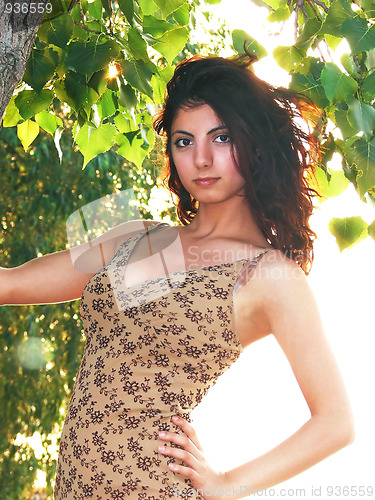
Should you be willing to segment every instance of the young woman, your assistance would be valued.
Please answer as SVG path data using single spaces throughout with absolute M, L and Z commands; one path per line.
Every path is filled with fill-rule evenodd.
M 314 141 L 297 127 L 298 101 L 285 90 L 270 87 L 252 74 L 249 58 L 229 59 L 196 57 L 179 65 L 168 85 L 165 106 L 155 121 L 155 130 L 166 137 L 167 178 L 170 190 L 176 195 L 179 227 L 150 222 L 143 228 L 124 225 L 125 236 L 108 237 L 97 242 L 104 266 L 95 273 L 77 264 L 89 260 L 91 250 L 76 260 L 68 250 L 38 258 L 15 269 L 0 269 L 2 304 L 61 302 L 81 298 L 81 310 L 87 342 L 61 437 L 55 492 L 55 499 L 113 499 L 218 498 L 241 498 L 281 482 L 305 470 L 353 441 L 354 429 L 351 410 L 338 367 L 326 339 L 315 300 L 306 280 L 313 258 L 314 233 L 308 225 L 314 192 L 307 185 L 306 174 L 313 169 Z M 289 438 L 269 452 L 234 469 L 220 472 L 208 463 L 188 415 L 222 373 L 236 361 L 246 346 L 273 333 L 288 359 L 311 412 L 311 418 Z

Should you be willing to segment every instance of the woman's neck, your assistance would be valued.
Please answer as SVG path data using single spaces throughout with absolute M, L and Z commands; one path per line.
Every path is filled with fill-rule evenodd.
M 259 228 L 245 200 L 242 198 L 239 200 L 229 200 L 225 203 L 200 204 L 198 211 L 192 222 L 185 227 L 188 234 L 193 238 L 198 240 L 203 239 L 217 239 L 215 238 L 234 240 L 260 247 L 264 247 L 268 246 L 267 240 Z

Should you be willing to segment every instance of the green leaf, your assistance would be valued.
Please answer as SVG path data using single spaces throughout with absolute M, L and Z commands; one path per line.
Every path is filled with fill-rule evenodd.
M 362 89 L 363 95 L 367 102 L 371 102 L 374 100 L 375 96 L 375 71 L 372 72 L 372 73 L 367 76 L 366 77 L 363 81 L 362 85 Z
M 146 156 L 148 152 L 148 148 L 144 146 L 144 141 L 141 134 L 140 130 L 123 134 L 119 133 L 116 136 L 116 141 L 119 146 L 117 153 L 120 154 L 129 161 L 141 168 L 143 161 Z
M 61 119 L 52 113 L 45 110 L 35 115 L 35 119 L 39 126 L 52 135 L 54 135 L 54 134 L 56 130 L 59 126 L 62 127 L 63 123 Z
M 368 235 L 372 237 L 375 241 L 375 219 L 368 227 Z
M 128 61 L 121 61 L 122 74 L 129 84 L 133 87 L 139 90 L 143 93 L 147 95 L 152 99 L 153 96 L 150 81 L 153 73 L 148 65 L 143 61 Z
M 324 142 L 322 142 L 320 147 L 321 149 L 321 163 L 324 167 L 323 171 L 324 170 L 328 170 L 327 169 L 328 162 L 330 162 L 336 149 L 336 145 L 332 134 L 330 132 L 327 138 Z M 328 179 L 329 181 L 329 177 L 328 175 Z
M 242 30 L 237 30 L 237 29 L 232 32 L 232 38 L 233 46 L 236 52 L 241 55 L 245 53 L 244 48 L 245 46 L 247 51 L 255 55 L 258 60 L 266 56 L 267 52 L 265 48 L 258 42 L 252 37 Z
M 356 79 L 360 79 L 361 75 L 358 71 L 358 67 L 355 61 L 354 60 L 352 55 L 345 53 L 344 53 L 340 59 L 341 63 L 346 70 L 352 77 Z
M 88 11 L 91 16 L 95 19 L 97 20 L 101 20 L 102 18 L 102 13 L 103 5 L 101 1 L 102 0 L 92 0 L 88 5 Z
M 190 18 L 190 12 L 188 4 L 184 4 L 178 9 L 173 13 L 173 17 L 176 22 L 181 26 L 186 26 L 189 24 Z
M 252 0 L 253 3 L 258 6 L 263 7 L 271 7 L 271 9 L 275 10 L 279 7 L 281 3 L 280 0 L 265 0 L 267 1 L 259 0 Z
M 362 18 L 357 17 L 353 19 L 348 19 L 344 21 L 341 27 L 341 34 L 346 37 L 348 41 L 352 51 L 355 53 L 362 51 L 366 51 L 375 48 L 375 25 L 369 24 L 366 20 Z
M 267 17 L 267 21 L 272 22 L 278 22 L 285 21 L 290 18 L 291 13 L 287 5 L 281 5 L 283 6 L 279 7 L 274 11 Z
M 151 85 L 153 89 L 153 100 L 155 104 L 162 104 L 164 101 L 165 92 L 166 88 L 166 84 L 159 76 L 155 75 L 151 78 Z
M 333 63 L 326 63 L 321 75 L 321 79 L 326 95 L 331 102 L 343 102 L 353 99 L 353 95 L 358 89 L 358 83 L 352 78 L 342 73 L 340 69 Z
M 134 25 L 133 17 L 134 19 L 134 1 L 132 0 L 117 0 L 120 8 L 123 13 L 131 27 L 132 26 Z
M 20 140 L 25 151 L 27 151 L 32 142 L 35 140 L 39 133 L 39 125 L 33 121 L 28 119 L 24 122 L 18 125 L 17 126 L 17 134 Z
M 38 35 L 39 39 L 56 46 L 65 49 L 72 35 L 73 31 L 73 22 L 71 16 L 67 13 L 58 16 L 53 19 L 48 21 L 41 25 L 38 31 Z
M 356 135 L 358 131 L 353 128 L 349 123 L 348 118 L 348 111 L 344 110 L 336 110 L 335 113 L 335 122 L 340 129 L 343 137 L 344 139 L 355 136 Z
M 77 111 L 81 109 L 85 110 L 86 114 L 88 114 L 93 104 L 96 103 L 99 98 L 98 93 L 84 82 L 84 77 L 73 72 L 69 72 L 66 76 L 63 89 L 68 97 L 67 103 Z M 55 90 L 58 98 L 64 97 L 63 93 L 59 93 L 55 83 Z
M 351 8 L 350 3 L 346 0 L 335 0 L 330 5 L 328 13 L 320 31 L 320 33 L 329 34 L 337 37 L 340 33 L 341 26 L 344 21 L 355 16 L 354 12 Z
M 330 198 L 335 197 L 341 194 L 347 188 L 349 184 L 349 180 L 345 176 L 343 171 L 329 170 L 329 178 L 328 180 L 327 175 L 321 167 L 316 170 L 316 179 L 317 185 L 315 181 L 310 181 L 310 185 L 317 190 L 320 194 L 326 198 Z
M 373 18 L 375 18 L 375 5 L 373 0 L 357 0 L 357 4 L 358 3 L 368 19 Z
M 329 229 L 331 233 L 335 236 L 335 237 L 341 253 L 345 249 L 351 247 L 357 243 L 361 241 L 367 237 L 367 224 L 361 217 L 357 216 L 358 217 L 352 217 L 340 219 L 340 218 L 332 218 L 329 224 Z
M 145 41 L 139 32 L 136 28 L 130 28 L 128 31 L 128 40 L 131 52 L 134 58 L 138 60 L 149 60 L 147 49 L 147 45 Z
M 159 70 L 159 75 L 165 83 L 168 83 L 169 81 L 172 77 L 174 73 L 175 68 L 172 66 L 167 66 Z
M 143 22 L 143 32 L 151 35 L 154 37 L 158 38 L 168 31 L 176 28 L 176 26 L 164 20 L 157 19 L 153 16 L 145 16 Z
M 359 172 L 356 179 L 357 181 L 360 197 L 362 198 L 366 192 L 374 186 L 375 186 L 375 137 L 370 141 L 365 141 L 364 139 L 360 139 L 354 142 L 348 149 L 345 154 L 345 157 L 349 164 L 354 164 Z
M 33 90 L 24 90 L 18 94 L 15 100 L 15 103 L 19 110 L 22 117 L 27 120 L 36 114 L 48 108 L 53 98 L 53 90 L 42 90 L 39 94 Z
M 105 91 L 107 87 L 108 77 L 108 70 L 107 68 L 94 73 L 90 79 L 87 84 L 90 87 L 95 90 L 100 97 Z
M 325 39 L 329 47 L 330 48 L 334 51 L 335 51 L 342 40 L 342 38 L 337 36 L 331 35 L 326 33 L 325 35 Z
M 76 137 L 76 142 L 78 145 L 80 150 L 84 157 L 84 162 L 83 167 L 93 158 L 99 154 L 108 151 L 113 145 L 116 133 L 116 129 L 112 124 L 106 123 L 108 124 L 101 125 L 96 129 L 90 127 L 86 124 L 81 128 Z
M 326 96 L 323 88 L 321 84 L 317 81 L 315 76 L 311 72 L 306 75 L 298 73 L 293 73 L 291 82 L 290 87 L 293 90 L 300 91 L 306 94 L 316 105 L 322 109 L 329 105 L 329 102 Z
M 139 132 L 139 128 L 138 127 L 134 121 L 127 118 L 124 114 L 120 113 L 120 114 L 116 115 L 114 119 L 114 122 L 119 132 L 123 133 L 127 133 L 136 131 L 137 133 Z
M 89 79 L 96 72 L 107 67 L 110 62 L 118 55 L 120 48 L 116 41 L 111 40 L 101 44 L 93 42 L 83 43 L 79 41 L 70 43 L 67 50 L 66 64 L 67 68 L 86 75 Z
M 322 20 L 315 18 L 309 19 L 305 22 L 304 27 L 302 32 L 296 41 L 295 46 L 306 51 L 312 44 L 322 25 Z
M 166 32 L 163 36 L 159 38 L 160 41 L 154 44 L 153 48 L 162 54 L 167 60 L 170 65 L 174 59 L 183 48 L 185 46 L 188 36 L 188 31 L 185 27 L 181 27 L 176 29 Z
M 152 0 L 138 0 L 138 3 L 144 15 L 150 15 L 154 13 L 158 8 L 154 1 Z
M 298 73 L 308 76 L 310 74 L 318 82 L 320 82 L 321 74 L 325 66 L 325 64 L 319 60 L 310 56 L 305 58 L 301 62 L 298 67 Z
M 160 9 L 164 18 L 165 18 L 173 12 L 177 10 L 180 6 L 184 4 L 186 0 L 154 0 L 154 2 Z
M 116 100 L 114 99 L 114 95 L 112 91 L 108 89 L 107 89 L 100 99 L 97 103 L 98 111 L 100 117 L 103 121 L 103 119 L 113 115 L 116 111 L 117 109 Z
M 131 85 L 122 83 L 120 87 L 119 98 L 119 104 L 124 107 L 130 112 L 134 111 L 138 103 L 137 98 L 133 89 Z
M 371 106 L 361 102 L 355 100 L 349 105 L 348 116 L 348 120 L 350 125 L 359 132 L 363 131 L 365 136 L 370 139 L 372 133 L 375 129 L 375 109 Z
M 3 122 L 2 123 L 3 127 L 12 127 L 16 125 L 23 120 L 22 116 L 20 115 L 18 107 L 15 104 L 15 97 L 17 97 L 13 95 L 6 109 L 5 114 L 3 118 Z
M 59 58 L 57 52 L 56 52 L 50 48 L 38 49 L 34 48 L 31 52 L 30 56 L 27 62 L 26 69 L 23 78 L 23 80 L 31 86 L 35 90 L 39 92 L 47 82 L 51 79 L 58 64 Z
M 279 46 L 274 49 L 273 54 L 274 57 L 279 66 L 289 72 L 295 71 L 299 65 L 304 59 L 306 57 L 306 53 L 303 49 L 293 46 L 289 47 L 283 46 Z

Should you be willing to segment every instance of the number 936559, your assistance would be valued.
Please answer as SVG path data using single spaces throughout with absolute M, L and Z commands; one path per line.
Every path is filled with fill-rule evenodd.
M 13 13 L 17 14 L 21 13 L 26 14 L 30 13 L 32 14 L 37 13 L 41 14 L 46 12 L 51 14 L 52 10 L 52 3 L 48 2 L 47 3 L 41 2 L 33 2 L 29 3 L 25 2 L 18 2 L 14 1 L 12 2 L 7 2 L 5 5 L 5 13 L 9 14 L 13 12 Z

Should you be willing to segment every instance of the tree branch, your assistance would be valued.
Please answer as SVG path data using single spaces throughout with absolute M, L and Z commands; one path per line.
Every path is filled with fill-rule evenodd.
M 85 30 L 86 31 L 97 34 L 102 35 L 103 33 L 99 31 L 93 30 L 89 28 L 83 24 L 82 24 L 77 21 L 73 20 L 73 23 L 77 26 Z
M 328 13 L 329 9 L 324 2 L 323 2 L 319 0 L 310 0 L 314 3 L 322 8 L 325 12 L 326 13 Z

